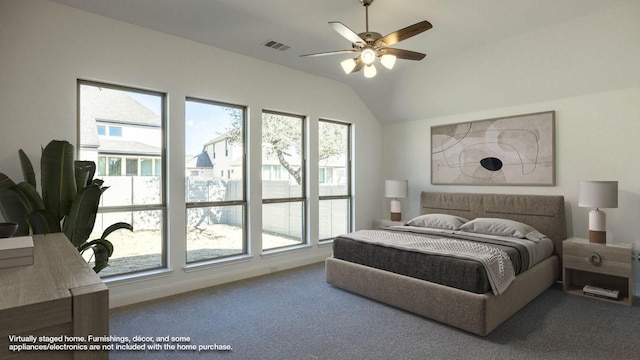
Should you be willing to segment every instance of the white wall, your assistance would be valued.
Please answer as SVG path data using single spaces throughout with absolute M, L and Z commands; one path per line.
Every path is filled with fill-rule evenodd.
M 243 261 L 197 270 L 184 271 L 185 234 L 184 175 L 184 101 L 187 96 L 245 105 L 249 107 L 249 177 L 250 234 L 261 233 L 260 135 L 261 110 L 265 108 L 309 115 L 310 146 L 317 145 L 317 121 L 318 117 L 353 122 L 355 142 L 355 228 L 370 227 L 371 219 L 380 216 L 379 199 L 369 195 L 381 193 L 381 139 L 380 124 L 353 91 L 344 84 L 106 18 L 44 0 L 0 1 L 0 170 L 15 180 L 22 180 L 17 152 L 21 147 L 32 159 L 39 159 L 40 146 L 54 139 L 65 139 L 77 145 L 76 84 L 77 78 L 106 82 L 168 93 L 168 234 L 171 271 L 139 282 L 110 282 L 111 305 L 116 306 L 323 260 L 330 254 L 331 247 L 317 245 L 317 223 L 310 221 L 311 247 L 280 255 L 262 256 L 258 240 L 251 243 L 252 257 Z M 317 184 L 317 153 L 309 154 L 309 184 Z M 311 218 L 317 217 L 317 186 L 310 186 Z
M 387 121 L 417 120 L 539 102 L 640 86 L 640 73 L 637 69 L 640 58 L 640 2 L 636 1 L 633 5 L 625 6 L 583 17 L 528 33 L 485 46 L 472 48 L 451 56 L 423 60 L 419 65 L 394 74 L 392 97 L 389 105 L 391 116 L 380 120 Z
M 404 73 L 405 86 L 398 96 L 411 96 L 419 105 L 415 110 L 423 116 L 418 121 L 385 125 L 383 129 L 383 175 L 387 178 L 408 178 L 410 187 L 409 198 L 404 199 L 405 218 L 419 214 L 419 192 L 423 190 L 439 191 L 544 194 L 562 194 L 567 201 L 568 231 L 570 236 L 586 237 L 588 233 L 588 209 L 577 207 L 577 185 L 580 180 L 619 180 L 619 209 L 607 209 L 608 242 L 634 244 L 636 254 L 640 249 L 640 169 L 638 137 L 640 133 L 640 24 L 640 3 L 632 6 L 573 20 L 567 23 L 436 61 L 431 66 Z M 556 187 L 436 186 L 430 184 L 430 126 L 529 113 L 556 110 Z M 640 294 L 640 265 L 636 260 L 636 292 Z M 383 201 L 382 209 L 386 211 L 388 203 Z

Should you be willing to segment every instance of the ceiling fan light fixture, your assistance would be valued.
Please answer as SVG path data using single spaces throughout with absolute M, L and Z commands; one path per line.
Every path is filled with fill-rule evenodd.
M 365 65 L 372 65 L 375 60 L 377 56 L 376 57 L 376 52 L 371 48 L 365 48 L 361 53 L 361 59 Z
M 340 63 L 342 68 L 346 74 L 350 74 L 355 69 L 356 65 L 357 64 L 356 59 L 350 59 L 352 58 L 344 60 Z
M 376 67 L 372 64 L 369 65 L 366 65 L 364 69 L 364 76 L 367 78 L 372 78 L 376 76 L 377 72 Z
M 396 55 L 386 54 L 380 57 L 380 63 L 385 67 L 390 70 L 394 67 L 396 60 Z
M 330 21 L 329 24 L 336 32 L 351 43 L 351 49 L 300 55 L 302 57 L 313 57 L 329 55 L 353 54 L 358 53 L 356 58 L 344 60 L 340 64 L 346 74 L 357 72 L 364 69 L 365 77 L 370 78 L 376 76 L 377 71 L 374 64 L 377 60 L 386 68 L 391 70 L 394 66 L 397 59 L 414 60 L 421 60 L 427 55 L 422 53 L 389 47 L 399 42 L 403 41 L 432 28 L 432 24 L 425 20 L 419 22 L 383 36 L 380 33 L 369 30 L 369 24 L 368 7 L 372 4 L 374 0 L 358 0 L 365 8 L 365 32 L 357 33 L 339 21 Z

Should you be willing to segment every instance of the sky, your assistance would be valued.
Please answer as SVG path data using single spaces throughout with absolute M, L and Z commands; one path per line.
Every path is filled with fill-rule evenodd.
M 186 105 L 185 116 L 186 125 L 185 132 L 185 146 L 186 154 L 197 155 L 202 151 L 203 144 L 212 139 L 224 133 L 227 129 L 231 127 L 231 119 L 226 112 L 224 107 L 218 105 L 201 103 L 199 102 L 187 101 Z
M 216 104 L 191 101 L 187 101 L 185 108 L 185 120 L 186 124 L 185 133 L 185 154 L 194 156 L 202 152 L 203 144 L 225 132 L 226 129 L 230 127 L 231 120 L 224 107 Z M 157 114 L 161 114 L 161 103 L 158 96 L 132 92 L 128 92 L 127 94 L 152 111 Z

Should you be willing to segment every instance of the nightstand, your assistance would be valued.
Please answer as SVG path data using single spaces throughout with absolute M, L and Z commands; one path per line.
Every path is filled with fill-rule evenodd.
M 372 228 L 374 229 L 378 229 L 389 226 L 400 226 L 405 224 L 405 221 L 394 221 L 387 219 L 375 219 L 372 224 Z
M 587 239 L 569 238 L 563 242 L 563 289 L 570 294 L 592 297 L 584 294 L 582 290 L 585 285 L 590 285 L 602 288 L 617 290 L 621 292 L 621 300 L 611 300 L 599 297 L 597 299 L 631 306 L 634 293 L 633 288 L 634 281 L 633 276 L 633 257 L 631 244 L 608 244 L 590 243 Z

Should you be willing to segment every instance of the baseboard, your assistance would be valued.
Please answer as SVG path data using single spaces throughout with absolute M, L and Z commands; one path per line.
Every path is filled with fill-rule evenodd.
M 124 289 L 121 290 L 119 285 L 110 290 L 109 308 L 115 308 L 170 296 L 236 281 L 243 280 L 272 273 L 291 269 L 324 261 L 328 255 L 323 253 L 315 254 L 304 256 L 297 256 L 293 258 L 279 259 L 277 263 L 269 262 L 260 263 L 258 266 L 247 266 L 233 270 L 227 269 L 212 276 L 200 277 L 190 280 L 182 280 L 178 281 L 169 277 L 164 278 L 168 280 L 158 286 L 140 286 L 140 281 L 134 290 Z

